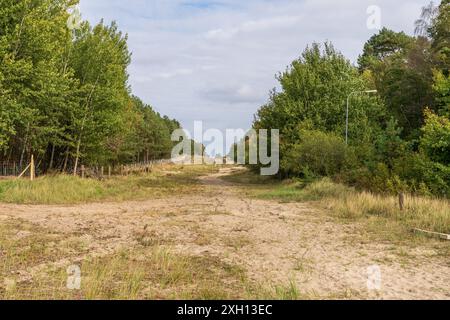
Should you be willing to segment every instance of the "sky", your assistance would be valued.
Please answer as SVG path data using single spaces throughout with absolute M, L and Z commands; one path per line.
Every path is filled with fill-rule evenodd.
M 82 17 L 95 24 L 103 18 L 106 23 L 116 21 L 123 32 L 129 35 L 129 48 L 132 53 L 132 61 L 129 70 L 132 92 L 160 113 L 179 120 L 184 128 L 193 132 L 194 121 L 203 121 L 204 129 L 213 128 L 221 130 L 242 128 L 247 129 L 251 127 L 255 114 L 259 107 L 267 102 L 271 90 L 277 86 L 276 74 L 285 70 L 291 62 L 299 57 L 309 43 L 331 41 L 339 51 L 355 63 L 367 39 L 378 31 L 373 23 L 368 27 L 368 20 L 374 22 L 372 6 L 379 7 L 381 25 L 395 30 L 413 34 L 415 21 L 428 0 L 278 0 L 81 0 L 80 7 Z

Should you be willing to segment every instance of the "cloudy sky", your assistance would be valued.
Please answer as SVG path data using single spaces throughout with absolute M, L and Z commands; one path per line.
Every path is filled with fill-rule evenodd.
M 192 130 L 194 120 L 203 120 L 205 128 L 249 128 L 258 107 L 266 102 L 270 90 L 278 85 L 274 74 L 283 70 L 313 41 L 321 42 L 329 40 L 354 63 L 365 42 L 376 30 L 367 28 L 368 8 L 376 4 L 381 10 L 381 25 L 397 30 L 413 33 L 415 19 L 419 16 L 421 7 L 427 4 L 429 0 L 339 0 L 121 0 L 81 0 L 80 8 L 83 18 L 95 23 L 104 18 L 106 22 L 117 21 L 121 30 L 129 34 L 129 47 L 133 54 L 133 60 L 129 70 L 133 92 L 158 111 L 179 120 L 185 128 Z

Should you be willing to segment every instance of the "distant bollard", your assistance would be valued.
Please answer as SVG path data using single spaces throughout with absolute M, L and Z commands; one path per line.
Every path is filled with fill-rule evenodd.
M 376 265 L 372 265 L 367 268 L 367 287 L 369 291 L 380 291 L 382 286 L 382 274 L 380 266 Z

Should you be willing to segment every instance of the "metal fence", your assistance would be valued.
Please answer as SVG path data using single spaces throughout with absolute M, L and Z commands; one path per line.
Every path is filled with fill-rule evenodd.
M 83 177 L 101 178 L 116 175 L 127 175 L 146 172 L 150 172 L 153 166 L 173 163 L 170 159 L 166 159 L 162 160 L 157 160 L 134 163 L 125 165 L 103 166 L 88 166 L 80 165 L 77 169 L 77 175 Z M 28 163 L 24 163 L 22 166 L 16 162 L 0 162 L 0 177 L 17 177 L 28 167 Z M 42 175 L 43 171 L 36 165 L 35 172 L 36 176 Z M 67 174 L 73 174 L 73 169 L 68 168 L 64 173 Z M 22 176 L 29 177 L 30 175 L 30 170 L 27 170 Z
M 28 170 L 23 173 L 24 169 L 29 168 L 29 163 L 23 163 L 21 166 L 19 162 L 11 162 L 3 161 L 5 162 L 0 162 L 0 177 L 18 177 L 22 172 L 23 176 L 28 177 L 30 176 L 30 170 L 28 169 Z M 35 175 L 39 176 L 43 173 L 40 167 L 35 167 Z
M 11 176 L 18 176 L 22 171 L 20 167 L 17 163 L 11 162 L 0 162 L 0 176 L 6 177 Z

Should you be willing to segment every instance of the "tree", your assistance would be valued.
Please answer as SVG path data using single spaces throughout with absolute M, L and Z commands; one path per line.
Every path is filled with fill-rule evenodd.
M 439 13 L 439 7 L 434 4 L 434 2 L 430 2 L 427 6 L 423 7 L 420 19 L 416 20 L 415 25 L 415 34 L 419 36 L 425 37 L 429 35 L 430 33 L 430 29 L 434 23 L 435 20 Z
M 77 170 L 79 161 L 83 150 L 91 161 L 104 161 L 108 156 L 103 143 L 105 138 L 112 135 L 117 126 L 121 112 L 126 104 L 128 97 L 127 78 L 128 80 L 127 68 L 130 61 L 130 55 L 127 48 L 126 39 L 117 29 L 117 25 L 114 23 L 107 27 L 100 23 L 92 29 L 86 22 L 75 40 L 72 66 L 75 71 L 75 76 L 81 81 L 78 89 L 80 94 L 81 108 L 77 114 L 75 123 L 76 147 L 74 157 L 74 175 Z
M 115 23 L 107 26 L 102 22 L 93 27 L 83 21 L 80 30 L 73 32 L 67 28 L 68 8 L 77 4 L 78 0 L 0 0 L 0 152 L 0 160 L 13 160 L 22 163 L 33 153 L 42 172 L 56 168 L 66 171 L 72 167 L 75 174 L 80 163 L 88 165 L 104 165 L 108 163 L 129 162 L 149 157 L 156 158 L 169 156 L 171 147 L 170 133 L 180 123 L 158 114 L 132 97 L 128 81 L 127 67 L 131 61 L 127 46 L 127 36 L 122 34 Z
M 433 19 L 432 24 L 429 29 L 429 33 L 432 40 L 432 48 L 435 55 L 436 62 L 446 76 L 450 75 L 449 74 L 450 62 L 450 0 L 443 0 L 439 6 L 438 13 L 435 19 Z
M 61 73 L 60 59 L 61 53 L 69 41 L 67 29 L 62 28 L 68 16 L 67 7 L 76 2 L 61 0 L 29 0 L 15 1 L 1 0 L 0 37 L 0 58 L 2 62 L 0 66 L 2 98 L 3 102 L 1 108 L 12 108 L 8 111 L 2 110 L 2 114 L 8 113 L 3 130 L 13 135 L 6 139 L 10 150 L 8 158 L 15 152 L 20 154 L 20 163 L 24 160 L 25 154 L 33 152 L 42 158 L 50 138 L 56 136 L 58 124 L 50 113 L 56 108 L 62 108 L 71 102 L 66 100 L 68 89 L 71 85 L 70 80 Z
M 365 43 L 363 53 L 359 58 L 358 61 L 359 68 L 361 72 L 368 69 L 377 71 L 379 65 L 385 62 L 387 58 L 400 57 L 405 57 L 414 42 L 414 39 L 403 32 L 395 32 L 384 27 L 378 34 L 374 35 Z
M 428 39 L 421 37 L 417 38 L 409 37 L 402 32 L 398 33 L 384 28 L 379 34 L 373 36 L 365 45 L 363 54 L 359 57 L 359 68 L 363 76 L 370 75 L 371 81 L 375 86 L 386 103 L 391 116 L 395 118 L 402 130 L 402 138 L 419 138 L 420 130 L 424 122 L 423 113 L 426 106 L 434 108 L 432 83 L 433 75 L 432 69 L 433 63 L 431 52 L 431 43 Z
M 257 113 L 254 124 L 254 129 L 279 129 L 281 136 L 281 147 L 280 154 L 282 159 L 302 139 L 301 134 L 302 130 L 317 130 L 331 133 L 338 136 L 343 136 L 345 132 L 345 114 L 346 102 L 349 95 L 367 90 L 365 79 L 359 74 L 357 69 L 330 44 L 326 43 L 322 51 L 319 44 L 314 44 L 305 50 L 300 58 L 294 61 L 286 71 L 278 76 L 282 88 L 281 92 L 272 92 L 269 103 L 261 108 Z M 380 123 L 384 122 L 386 111 L 384 106 L 377 97 L 361 94 L 354 94 L 351 103 L 350 129 L 351 145 L 370 144 L 381 129 Z

